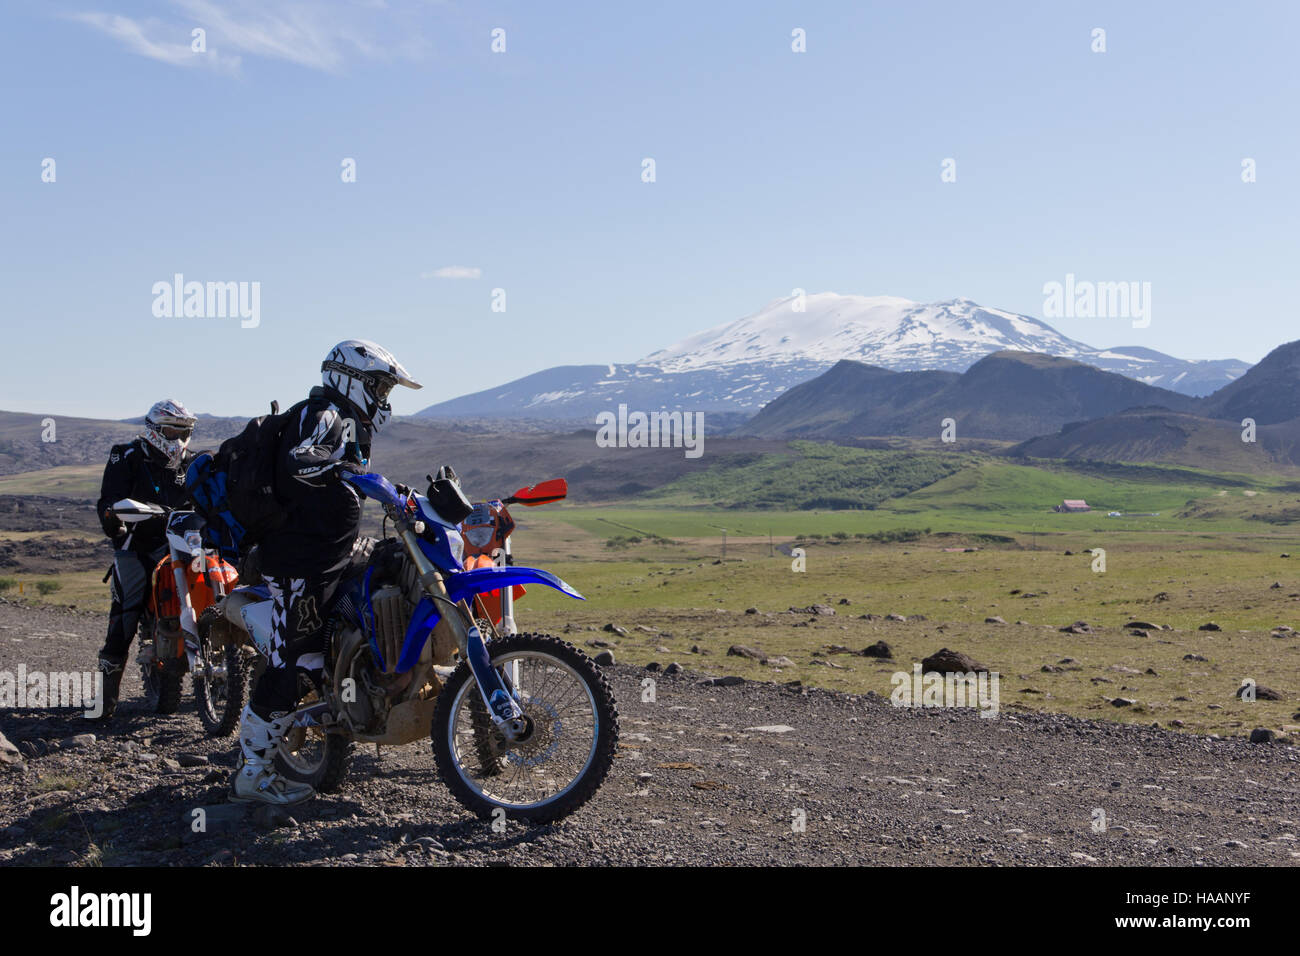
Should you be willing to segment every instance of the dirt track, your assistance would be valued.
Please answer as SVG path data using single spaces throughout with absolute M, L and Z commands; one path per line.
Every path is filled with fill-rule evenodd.
M 656 675 L 656 702 L 641 701 L 642 670 L 610 668 L 622 716 L 622 747 L 609 780 L 591 803 L 558 825 L 530 829 L 514 823 L 502 834 L 465 813 L 437 780 L 428 746 L 359 751 L 344 790 L 294 809 L 291 823 L 261 830 L 245 808 L 223 802 L 235 742 L 204 738 L 189 696 L 178 715 L 160 718 L 140 710 L 138 680 L 129 673 L 118 721 L 107 733 L 68 711 L 0 711 L 0 731 L 25 753 L 24 767 L 0 767 L 0 866 L 102 861 L 105 865 L 294 864 L 798 864 L 1297 865 L 1300 856 L 1300 750 L 1050 715 L 1008 714 L 985 720 L 970 712 L 897 710 L 883 700 L 749 682 L 736 686 L 704 686 L 702 674 Z M 89 669 L 102 636 L 103 616 L 0 604 L 0 671 Z M 191 833 L 192 810 L 207 807 L 208 833 Z M 73 749 L 58 748 L 85 732 L 99 739 Z M 803 833 L 793 829 L 798 810 L 807 824 Z

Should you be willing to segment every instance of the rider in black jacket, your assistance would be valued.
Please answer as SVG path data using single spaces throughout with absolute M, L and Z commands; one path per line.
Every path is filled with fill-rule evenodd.
M 153 569 L 166 551 L 164 520 L 158 518 L 126 526 L 111 509 L 115 503 L 125 498 L 172 508 L 180 506 L 186 497 L 183 481 L 189 457 L 187 448 L 196 420 L 180 402 L 165 400 L 156 403 L 147 414 L 143 433 L 132 442 L 113 446 L 104 471 L 100 495 L 96 507 L 104 532 L 112 542 L 115 553 L 111 592 L 112 600 L 106 641 L 99 654 L 98 666 L 103 675 L 103 707 L 98 719 L 109 720 L 114 716 L 126 659 L 148 597 Z
M 420 389 L 390 352 L 371 342 L 350 339 L 337 345 L 322 364 L 323 386 L 314 388 L 283 431 L 277 451 L 277 494 L 287 505 L 287 520 L 260 543 L 260 566 L 273 600 L 271 654 L 241 719 L 240 742 L 244 762 L 232 781 L 231 800 L 291 804 L 310 798 L 314 792 L 311 786 L 286 780 L 272 770 L 274 748 L 288 729 L 287 715 L 298 701 L 296 662 L 301 654 L 322 650 L 321 639 L 329 604 L 349 564 L 361 525 L 361 499 L 351 484 L 340 480 L 340 470 L 366 471 L 372 437 L 392 415 L 387 396 L 397 384 Z

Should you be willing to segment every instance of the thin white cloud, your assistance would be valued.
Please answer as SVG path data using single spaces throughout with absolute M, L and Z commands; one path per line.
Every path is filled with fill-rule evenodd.
M 68 14 L 68 19 L 86 24 L 117 40 L 134 53 L 175 66 L 212 68 L 231 73 L 238 73 L 241 57 L 226 55 L 211 49 L 204 53 L 195 53 L 191 47 L 190 35 L 184 31 L 164 29 L 156 20 L 141 22 L 124 16 L 95 12 Z M 168 35 L 167 39 L 157 38 L 164 34 Z
M 131 52 L 175 66 L 210 66 L 229 72 L 239 72 L 242 56 L 282 61 L 327 72 L 338 72 L 350 58 L 386 59 L 392 57 L 419 57 L 427 46 L 405 13 L 371 5 L 368 9 L 346 0 L 170 0 L 177 13 L 174 21 L 164 22 L 155 18 L 143 20 L 106 12 L 72 13 L 69 18 L 94 27 L 124 45 Z M 196 26 L 206 30 L 207 54 L 193 53 L 190 47 L 191 32 Z
M 421 273 L 421 278 L 462 279 L 477 279 L 481 277 L 482 271 L 479 267 L 457 266 L 447 266 L 428 272 Z

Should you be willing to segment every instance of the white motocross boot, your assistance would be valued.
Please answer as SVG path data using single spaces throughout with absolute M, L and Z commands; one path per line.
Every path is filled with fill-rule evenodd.
M 288 716 L 272 721 L 263 720 L 246 705 L 242 713 L 239 735 L 243 761 L 232 782 L 230 800 L 238 802 L 261 802 L 281 806 L 299 803 L 315 795 L 314 789 L 308 784 L 287 780 L 273 770 L 273 760 L 275 747 L 283 737 L 290 724 Z

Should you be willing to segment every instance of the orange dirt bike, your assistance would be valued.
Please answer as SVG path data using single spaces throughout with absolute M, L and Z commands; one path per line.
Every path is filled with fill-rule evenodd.
M 214 661 L 198 635 L 197 618 L 224 597 L 239 581 L 235 568 L 201 545 L 202 520 L 193 511 L 172 510 L 156 504 L 123 499 L 111 505 L 111 511 L 131 529 L 150 521 L 164 521 L 167 552 L 151 571 L 149 598 L 141 618 L 137 659 L 148 707 L 161 715 L 173 713 L 179 708 L 185 672 L 192 673 L 200 719 L 210 731 L 222 720 L 227 698 L 238 699 L 234 709 L 236 720 L 246 692 L 245 659 L 236 653 Z
M 516 526 L 508 510 L 508 505 L 517 503 L 532 507 L 561 500 L 567 496 L 567 482 L 561 478 L 539 483 L 510 497 L 475 503 L 472 513 L 459 524 L 464 542 L 464 568 L 469 569 L 483 567 L 504 567 L 512 565 L 511 538 Z M 513 613 L 515 601 L 527 593 L 524 585 L 515 585 L 510 588 L 477 595 L 473 607 L 476 619 L 484 631 L 503 636 L 518 633 Z

